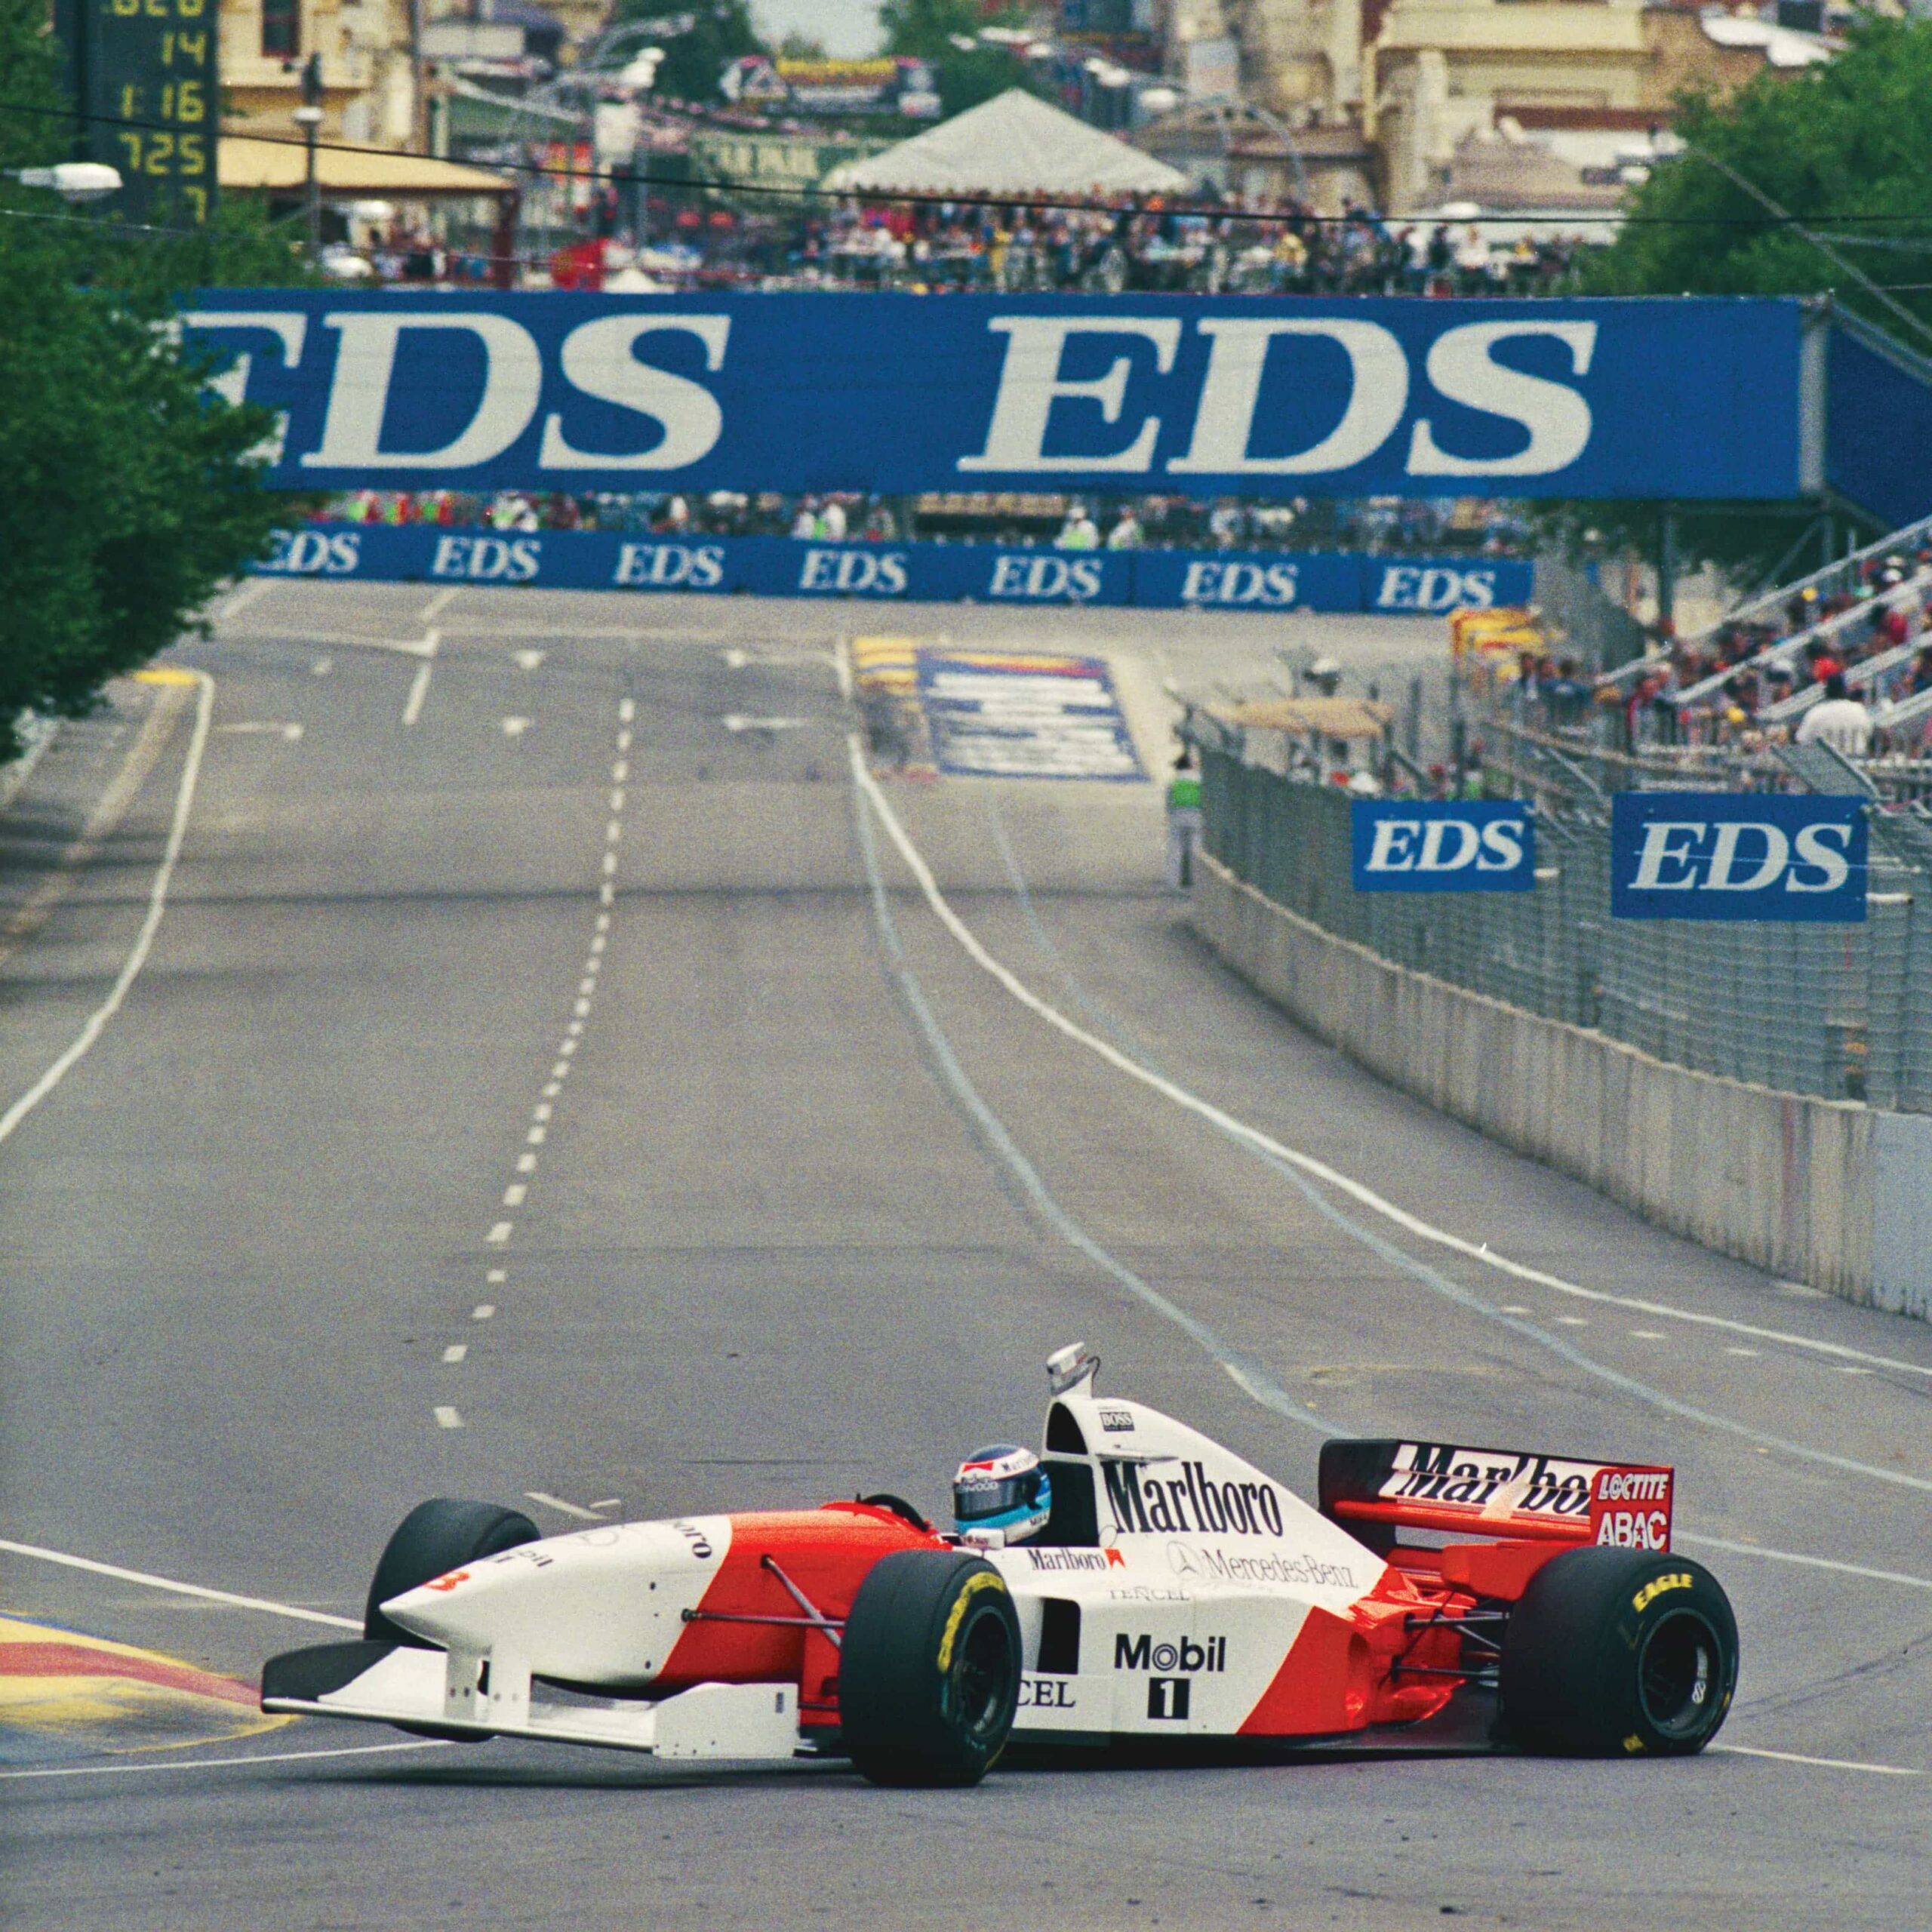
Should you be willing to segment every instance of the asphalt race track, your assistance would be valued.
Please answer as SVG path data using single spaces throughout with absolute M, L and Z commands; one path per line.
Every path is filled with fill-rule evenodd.
M 193 682 L 134 685 L 48 754 L 0 822 L 0 1110 L 45 1088 L 0 1139 L 0 1918 L 20 1928 L 748 1927 L 1901 1927 L 1925 1923 L 1932 1860 L 1932 1331 L 1797 1291 L 1672 1238 L 1389 1091 L 1299 1033 L 1213 963 L 1159 885 L 1161 813 L 1153 786 L 888 780 L 882 792 L 970 931 L 1045 1001 L 1168 1079 L 1444 1229 L 1598 1297 L 1504 1274 L 1266 1161 L 1030 1014 L 948 934 L 854 783 L 838 654 L 846 608 L 279 583 L 234 597 L 213 638 L 176 654 L 214 681 L 203 737 Z M 352 1623 L 388 1530 L 427 1494 L 518 1503 L 546 1527 L 894 1489 L 934 1511 L 964 1451 L 1038 1431 L 1047 1352 L 1079 1338 L 1103 1356 L 1103 1384 L 1168 1408 L 1308 1490 L 1321 1432 L 1401 1433 L 1675 1463 L 1683 1545 L 1726 1581 L 1743 1630 L 1743 1687 L 1720 1750 L 1687 1762 L 1591 1763 L 1347 1752 L 1263 1767 L 1001 1770 L 967 1793 L 881 1792 L 833 1765 L 748 1773 L 512 1744 L 454 1748 L 320 1721 L 257 1728 L 245 1692 L 265 1656 Z M 1106 649 L 1152 752 L 1161 678 L 1267 651 L 1266 634 L 1107 611 L 1065 620 L 903 610 L 869 626 Z M 151 952 L 92 1045 L 47 1084 L 140 940 L 191 763 L 195 789 Z M 1440 648 L 1436 625 L 1394 633 L 1336 621 L 1327 648 L 1397 661 Z M 23 1546 L 257 1601 L 251 1607 L 20 1553 Z

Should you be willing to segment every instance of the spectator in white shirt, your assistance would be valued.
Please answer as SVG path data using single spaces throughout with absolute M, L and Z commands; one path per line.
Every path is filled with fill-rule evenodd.
M 819 521 L 818 535 L 825 540 L 842 541 L 847 537 L 848 527 L 846 511 L 837 498 L 828 498 Z
M 1822 742 L 1847 758 L 1863 758 L 1869 754 L 1874 728 L 1869 710 L 1862 702 L 1848 697 L 1844 676 L 1834 672 L 1826 679 L 1824 698 L 1806 712 L 1795 736 L 1800 744 Z

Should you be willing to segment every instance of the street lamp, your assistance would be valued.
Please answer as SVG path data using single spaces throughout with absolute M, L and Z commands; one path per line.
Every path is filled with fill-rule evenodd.
M 319 254 L 321 242 L 321 205 L 318 168 L 318 141 L 319 129 L 324 117 L 321 103 L 323 88 L 319 53 L 312 53 L 303 67 L 301 78 L 303 104 L 292 110 L 292 119 L 304 134 L 306 154 L 306 197 L 309 252 L 312 259 Z
M 3 171 L 7 176 L 28 186 L 50 189 L 70 202 L 91 201 L 118 192 L 124 184 L 118 170 L 111 165 L 90 162 L 69 162 L 45 167 Z

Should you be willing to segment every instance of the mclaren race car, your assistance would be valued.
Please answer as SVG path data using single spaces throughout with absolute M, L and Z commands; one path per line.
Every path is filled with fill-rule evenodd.
M 1725 1593 L 1704 1568 L 1672 1552 L 1671 1469 L 1401 1441 L 1331 1441 L 1322 1448 L 1316 1506 L 1201 1435 L 1141 1404 L 1096 1393 L 1097 1358 L 1076 1345 L 1053 1358 L 1042 1457 L 1023 1450 L 1043 1513 L 1021 1542 L 996 1527 L 941 1534 L 907 1503 L 883 1494 L 806 1509 L 609 1524 L 546 1539 L 519 1512 L 485 1504 L 432 1500 L 411 1512 L 382 1554 L 369 1595 L 364 1640 L 289 1652 L 266 1666 L 263 1709 L 373 1721 L 459 1740 L 500 1735 L 638 1750 L 680 1759 L 843 1755 L 878 1783 L 967 1784 L 980 1779 L 1009 1742 L 1072 1750 L 1164 1740 L 1262 1745 L 1395 1734 L 1456 1710 L 1499 1744 L 1551 1753 L 1672 1755 L 1700 1751 L 1722 1724 L 1737 1681 L 1737 1630 Z

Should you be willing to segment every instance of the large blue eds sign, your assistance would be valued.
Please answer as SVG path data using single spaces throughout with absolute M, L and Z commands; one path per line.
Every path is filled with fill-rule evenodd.
M 1352 806 L 1352 881 L 1355 891 L 1365 892 L 1521 891 L 1534 889 L 1535 866 L 1534 826 L 1525 805 L 1518 801 L 1492 803 L 1358 800 Z
M 232 290 L 204 291 L 180 317 L 227 393 L 277 411 L 283 423 L 272 481 L 287 488 L 872 491 L 894 493 L 1076 488 L 1193 494 L 1788 499 L 1804 488 L 1799 305 L 1786 300 L 1547 300 L 848 295 L 786 292 L 674 296 Z M 1378 608 L 1439 608 L 1420 579 L 1386 583 Z M 1213 600 L 1204 581 L 1183 601 Z
M 1790 796 L 1673 792 L 1619 793 L 1613 805 L 1611 912 L 1619 918 L 1860 923 L 1866 917 L 1867 828 L 1865 800 L 1850 796 Z

